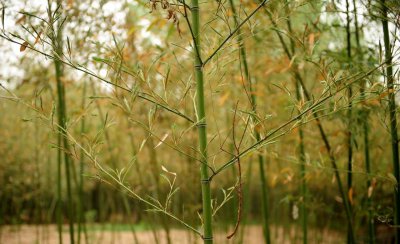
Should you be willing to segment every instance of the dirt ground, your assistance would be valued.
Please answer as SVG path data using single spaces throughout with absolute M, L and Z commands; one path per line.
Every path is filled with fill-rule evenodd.
M 32 243 L 49 244 L 58 243 L 58 233 L 55 225 L 42 225 L 38 226 L 24 225 L 19 226 L 2 226 L 0 232 L 0 244 L 34 244 Z M 133 243 L 146 244 L 157 243 L 156 238 L 159 244 L 167 244 L 165 232 L 161 230 L 156 232 L 148 231 L 136 231 L 136 243 L 133 233 L 129 231 L 110 231 L 92 230 L 88 232 L 88 243 L 93 244 L 116 244 Z M 284 232 L 283 228 L 271 228 L 271 237 L 272 243 L 286 244 L 287 243 L 301 243 L 301 235 L 300 231 L 293 228 L 289 231 Z M 309 234 L 309 243 L 344 243 L 344 240 L 339 233 L 327 230 L 321 231 L 315 231 L 311 230 Z M 172 229 L 170 235 L 171 243 L 176 244 L 190 244 L 201 243 L 201 239 L 185 230 Z M 253 244 L 263 243 L 262 232 L 261 226 L 253 225 L 255 226 L 247 226 L 244 230 L 244 238 L 243 243 L 248 243 Z M 233 244 L 238 243 L 239 235 L 232 238 L 234 240 L 226 240 L 226 233 L 220 232 L 215 234 L 215 243 Z M 69 243 L 68 229 L 66 225 L 63 234 L 63 243 Z

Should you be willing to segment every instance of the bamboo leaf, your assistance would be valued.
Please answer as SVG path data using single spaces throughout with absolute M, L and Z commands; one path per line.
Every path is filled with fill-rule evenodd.
M 39 32 L 41 33 L 38 33 L 36 38 L 35 39 L 34 45 L 38 43 L 40 39 L 40 37 L 43 31 Z
M 21 52 L 25 51 L 27 47 L 27 46 L 30 44 L 26 41 L 22 43 L 20 47 L 20 52 Z
M 160 142 L 153 148 L 155 149 L 161 145 L 166 139 L 169 135 L 167 132 L 161 139 Z

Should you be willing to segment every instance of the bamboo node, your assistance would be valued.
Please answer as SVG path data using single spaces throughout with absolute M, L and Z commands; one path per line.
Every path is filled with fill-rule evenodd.
M 198 122 L 196 125 L 196 127 L 206 127 L 207 124 L 204 122 Z
M 213 237 L 212 236 L 210 237 L 206 237 L 202 236 L 202 239 L 205 241 L 213 241 Z
M 201 183 L 203 184 L 207 184 L 211 182 L 211 179 L 209 178 L 205 179 L 201 179 Z

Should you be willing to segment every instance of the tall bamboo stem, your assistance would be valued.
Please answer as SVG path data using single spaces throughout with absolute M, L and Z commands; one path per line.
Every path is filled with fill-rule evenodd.
M 68 213 L 69 217 L 68 221 L 69 225 L 70 243 L 73 244 L 74 242 L 74 219 L 73 202 L 71 185 L 70 164 L 71 163 L 69 153 L 69 143 L 65 131 L 67 130 L 66 117 L 67 112 L 66 112 L 65 89 L 64 84 L 62 80 L 63 74 L 63 67 L 62 62 L 57 59 L 54 59 L 55 70 L 56 76 L 57 90 L 58 102 L 58 122 L 60 127 L 59 132 L 62 136 L 62 142 L 64 153 L 64 160 L 66 177 L 67 191 Z M 58 19 L 57 23 L 57 27 L 52 26 L 53 30 L 52 39 L 52 44 L 54 52 L 60 57 L 62 57 L 63 48 L 62 47 L 62 21 Z M 50 22 L 53 26 L 54 14 L 51 10 L 51 5 L 49 0 L 48 3 L 48 10 Z M 62 4 L 61 0 L 57 0 L 57 9 L 59 12 L 62 8 Z M 60 169 L 59 171 L 59 176 L 61 177 Z M 61 144 L 61 138 L 59 142 Z M 59 150 L 62 150 L 60 146 Z
M 384 37 L 385 56 L 386 64 L 386 80 L 388 93 L 389 103 L 388 102 L 390 124 L 391 140 L 392 151 L 393 165 L 394 175 L 396 179 L 396 184 L 394 188 L 395 200 L 395 216 L 394 220 L 396 225 L 400 225 L 400 196 L 399 187 L 400 175 L 398 139 L 395 98 L 395 90 L 393 77 L 392 58 L 392 53 L 391 49 L 390 36 L 388 24 L 388 8 L 385 0 L 381 0 L 382 10 L 382 25 Z M 400 241 L 400 228 L 396 228 L 396 242 L 399 243 Z
M 302 219 L 303 244 L 307 244 L 308 242 L 308 224 L 307 226 L 308 218 L 307 207 L 306 207 L 308 200 L 308 194 L 306 180 L 305 176 L 306 174 L 306 167 L 305 162 L 306 164 L 305 155 L 304 135 L 303 128 L 299 126 L 299 154 L 300 168 L 301 184 L 301 188 L 302 202 L 300 208 Z M 296 83 L 296 92 L 297 100 L 301 102 L 301 86 L 297 81 Z M 300 117 L 299 120 L 301 119 Z
M 367 181 L 367 197 L 368 219 L 368 243 L 373 244 L 375 243 L 375 232 L 373 212 L 372 196 L 370 195 L 369 190 L 372 186 L 371 177 L 370 179 L 371 171 L 370 146 L 369 145 L 369 122 L 368 109 L 363 107 L 362 114 L 362 123 L 364 147 L 364 156 L 365 162 L 366 172 L 368 176 Z M 353 0 L 354 18 L 355 35 L 356 45 L 356 54 L 360 60 L 363 58 L 362 56 L 360 40 L 360 34 L 358 21 L 357 8 L 356 0 Z M 364 81 L 360 87 L 360 92 L 361 100 L 364 101 L 366 100 L 365 88 L 367 81 Z
M 192 17 L 192 23 L 194 47 L 194 62 L 196 86 L 196 105 L 197 121 L 199 148 L 201 156 L 200 163 L 201 161 L 201 182 L 202 194 L 203 216 L 204 231 L 203 236 L 204 243 L 209 244 L 213 243 L 212 224 L 211 192 L 208 168 L 207 151 L 207 138 L 204 93 L 203 65 L 201 60 L 200 29 L 200 16 L 199 9 L 200 11 L 198 0 L 192 0 L 192 5 L 191 9 Z
M 58 133 L 57 138 L 57 144 L 58 148 L 57 153 L 57 196 L 56 213 L 57 227 L 59 244 L 63 244 L 62 225 L 63 221 L 62 212 L 62 196 L 61 192 L 62 184 L 61 170 L 62 166 L 62 152 L 60 148 L 62 147 L 62 138 L 61 133 Z
M 367 197 L 368 219 L 368 243 L 375 243 L 375 239 L 374 220 L 372 209 L 372 197 L 369 189 L 372 187 L 372 184 L 370 176 L 371 174 L 371 167 L 369 149 L 369 137 L 368 133 L 369 129 L 368 116 L 368 112 L 365 108 L 363 112 L 362 110 L 363 129 L 364 151 L 365 162 L 367 177 L 368 175 L 367 182 Z M 363 84 L 361 89 L 361 95 L 363 99 L 364 101 L 365 99 L 365 95 L 364 84 Z
M 84 204 L 83 199 L 84 195 L 83 190 L 83 184 L 84 162 L 84 152 L 82 149 L 80 152 L 79 173 L 78 191 L 79 191 L 78 213 L 78 238 L 77 240 L 78 244 L 82 243 L 81 242 L 81 234 L 83 230 L 85 238 L 87 244 L 88 239 L 86 230 L 84 222 Z M 84 111 L 86 104 L 86 85 L 87 87 L 86 81 L 83 85 L 82 97 L 81 110 Z M 83 116 L 82 115 L 80 132 L 82 138 L 85 131 L 85 116 Z
M 348 158 L 347 165 L 348 163 L 347 184 L 347 189 L 349 194 L 352 194 L 352 184 L 353 178 L 352 180 L 353 158 L 353 151 L 352 142 L 353 138 L 352 131 L 352 110 L 353 104 L 351 100 L 352 98 L 352 89 L 351 84 L 348 88 L 348 95 L 347 126 L 347 138 Z M 351 45 L 351 32 L 350 27 L 351 21 L 349 8 L 350 8 L 349 0 L 346 0 L 346 32 L 347 54 L 347 58 L 349 64 L 352 60 Z M 352 243 L 351 237 L 350 228 L 348 228 L 348 232 L 347 243 Z M 353 218 L 352 208 L 351 201 L 349 205 L 350 209 L 351 217 Z M 351 65 L 349 68 L 352 69 Z

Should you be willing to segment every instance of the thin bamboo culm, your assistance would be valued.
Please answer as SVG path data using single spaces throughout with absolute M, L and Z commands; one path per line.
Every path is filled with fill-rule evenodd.
M 304 134 L 303 129 L 300 125 L 298 132 L 299 132 L 299 158 L 300 166 L 301 188 L 301 193 L 302 199 L 300 207 L 300 209 L 302 221 L 301 226 L 302 224 L 303 240 L 303 244 L 307 244 L 308 242 L 308 214 L 307 209 L 308 197 L 308 193 L 306 179 L 306 160 L 305 155 Z M 297 101 L 301 102 L 301 86 L 297 81 L 296 83 L 296 93 Z M 301 117 L 298 119 L 301 120 Z
M 352 126 L 352 110 L 353 105 L 352 100 L 352 87 L 351 84 L 348 88 L 348 99 L 347 122 L 347 144 L 348 154 L 347 163 L 348 167 L 347 180 L 347 189 L 349 197 L 353 191 L 352 187 L 353 187 L 352 181 L 353 181 L 352 171 L 353 169 L 353 148 L 352 143 L 353 139 Z M 346 0 L 346 27 L 347 59 L 349 64 L 351 64 L 352 59 L 351 44 L 351 33 L 350 26 L 351 22 L 350 13 L 350 9 L 349 11 L 350 5 L 349 0 Z M 351 233 L 350 232 L 351 228 L 348 226 L 347 243 L 352 243 Z M 351 218 L 354 218 L 353 213 L 351 202 L 349 203 Z M 352 66 L 350 65 L 349 67 L 351 70 Z
M 362 129 L 364 145 L 364 158 L 365 162 L 366 172 L 368 176 L 367 181 L 367 193 L 368 225 L 368 243 L 373 244 L 375 243 L 375 228 L 373 212 L 372 193 L 368 190 L 372 187 L 371 176 L 371 161 L 370 156 L 369 133 L 369 115 L 368 108 L 363 108 L 361 112 L 362 120 Z M 359 59 L 363 59 L 361 50 L 359 25 L 358 22 L 357 7 L 356 0 L 353 0 L 353 6 L 355 34 L 356 48 L 356 53 Z M 367 81 L 365 80 L 360 86 L 360 92 L 361 100 L 365 102 L 366 98 L 365 89 Z
M 386 79 L 388 94 L 389 102 L 388 102 L 390 125 L 391 140 L 392 152 L 393 166 L 394 174 L 397 183 L 394 187 L 395 203 L 395 212 L 394 223 L 396 226 L 400 224 L 400 194 L 398 185 L 400 180 L 399 150 L 398 134 L 397 129 L 396 109 L 395 98 L 394 84 L 392 62 L 393 57 L 392 56 L 390 38 L 390 34 L 388 24 L 388 8 L 385 0 L 381 0 L 382 14 L 381 18 L 384 38 L 385 57 L 386 65 Z M 400 228 L 396 228 L 396 243 L 400 243 Z
M 81 242 L 81 235 L 83 231 L 83 233 L 85 238 L 85 242 L 88 243 L 88 238 L 85 224 L 84 215 L 84 200 L 83 202 L 84 192 L 83 190 L 84 184 L 83 176 L 84 172 L 84 153 L 83 149 L 81 149 L 80 153 L 79 170 L 78 195 L 78 230 L 77 243 L 80 244 Z M 86 96 L 87 84 L 85 81 L 83 85 L 82 97 L 81 110 L 84 111 L 86 104 Z M 80 131 L 81 137 L 83 137 L 85 132 L 86 123 L 85 116 L 83 116 L 81 120 L 81 126 Z
M 207 148 L 207 138 L 205 106 L 204 88 L 203 67 L 200 55 L 201 55 L 200 34 L 200 10 L 198 0 L 192 0 L 191 12 L 192 14 L 192 26 L 194 46 L 195 46 L 193 51 L 194 55 L 194 63 L 196 87 L 196 106 L 198 135 L 198 139 L 200 155 L 200 160 L 201 164 L 200 168 L 201 174 L 201 178 L 203 222 L 203 228 L 204 228 L 202 237 L 205 244 L 209 244 L 213 243 L 212 216 L 211 196 L 210 181 L 208 169 Z
M 67 191 L 68 215 L 68 219 L 70 239 L 70 243 L 73 244 L 75 243 L 74 239 L 74 219 L 73 202 L 71 182 L 71 174 L 70 172 L 71 162 L 69 154 L 69 143 L 65 133 L 67 129 L 65 90 L 64 84 L 62 80 L 63 74 L 63 66 L 60 60 L 55 59 L 54 62 L 57 88 L 58 104 L 58 110 L 57 110 L 59 129 L 59 134 L 60 134 L 58 143 L 60 144 L 58 150 L 60 151 L 64 151 L 64 159 L 66 179 Z M 53 18 L 57 15 L 51 11 L 51 5 L 50 0 L 48 3 L 48 13 L 50 21 L 51 26 L 53 30 L 52 39 L 52 44 L 54 52 L 59 56 L 57 57 L 62 57 L 63 48 L 62 47 L 62 22 L 59 18 L 57 22 Z M 57 11 L 61 11 L 62 7 L 62 0 L 57 0 Z M 61 181 L 61 167 L 59 167 L 58 173 L 59 179 L 57 180 Z M 60 152 L 58 160 L 60 165 L 61 159 L 61 154 Z M 58 191 L 60 192 L 58 194 L 61 198 L 61 190 L 59 187 Z M 61 231 L 60 223 L 58 221 L 59 228 L 58 226 L 59 231 Z M 61 232 L 59 235 L 61 243 L 62 241 Z M 53 22 L 57 23 L 55 28 Z M 59 220 L 60 221 L 60 216 L 58 216 Z M 58 207 L 61 208 L 60 204 Z

